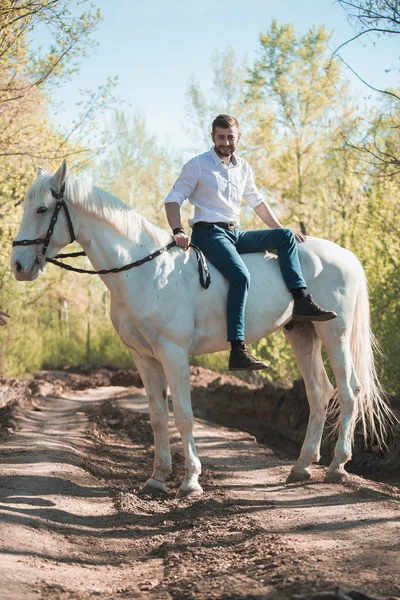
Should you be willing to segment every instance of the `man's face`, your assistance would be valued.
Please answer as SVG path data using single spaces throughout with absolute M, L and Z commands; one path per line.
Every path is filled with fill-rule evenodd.
M 216 127 L 214 133 L 211 134 L 214 145 L 215 152 L 222 158 L 230 157 L 234 153 L 236 149 L 241 136 L 241 134 L 236 126 L 230 128 L 226 128 Z

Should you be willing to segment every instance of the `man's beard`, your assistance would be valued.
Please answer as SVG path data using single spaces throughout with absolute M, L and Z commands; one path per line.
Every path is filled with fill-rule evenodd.
M 216 153 L 222 156 L 231 156 L 234 152 L 234 148 L 231 146 L 227 147 L 225 146 L 221 146 L 219 147 L 215 146 Z

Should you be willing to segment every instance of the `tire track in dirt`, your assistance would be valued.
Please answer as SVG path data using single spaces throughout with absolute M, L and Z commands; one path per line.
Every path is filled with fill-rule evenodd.
M 18 430 L 1 444 L 0 495 L 0 598 L 6 600 L 55 599 L 66 600 L 146 598 L 202 599 L 289 598 L 298 593 L 309 595 L 340 585 L 342 589 L 356 589 L 377 598 L 400 597 L 400 539 L 399 489 L 353 476 L 344 485 L 323 484 L 324 467 L 315 467 L 315 480 L 306 484 L 284 484 L 292 463 L 243 433 L 195 419 L 195 435 L 204 470 L 201 480 L 205 495 L 191 499 L 177 499 L 175 495 L 183 475 L 182 449 L 171 419 L 170 425 L 174 470 L 169 482 L 169 493 L 153 499 L 138 494 L 152 467 L 152 437 L 143 390 L 112 387 L 37 399 L 33 408 L 18 417 Z

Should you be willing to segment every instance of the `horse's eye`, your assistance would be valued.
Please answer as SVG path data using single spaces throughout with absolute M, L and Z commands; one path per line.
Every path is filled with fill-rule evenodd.
M 37 214 L 41 214 L 44 213 L 48 210 L 47 207 L 43 206 L 42 206 L 37 209 Z

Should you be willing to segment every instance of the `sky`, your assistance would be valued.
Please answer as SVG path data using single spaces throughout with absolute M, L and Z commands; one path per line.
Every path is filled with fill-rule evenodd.
M 214 50 L 224 51 L 228 46 L 233 47 L 239 59 L 246 55 L 250 66 L 258 54 L 260 33 L 268 29 L 273 18 L 282 24 L 291 23 L 301 35 L 313 26 L 325 25 L 332 34 L 331 50 L 355 35 L 354 26 L 349 23 L 346 14 L 337 1 L 327 0 L 196 0 L 111 0 L 94 0 L 95 5 L 100 8 L 103 18 L 95 35 L 99 47 L 82 63 L 80 74 L 57 89 L 57 99 L 64 102 L 63 109 L 54 114 L 54 120 L 62 126 L 72 121 L 79 111 L 75 104 L 79 99 L 79 89 L 96 88 L 110 77 L 118 76 L 118 84 L 115 92 L 127 110 L 143 112 L 150 130 L 156 134 L 161 143 L 170 145 L 183 152 L 195 145 L 183 128 L 185 95 L 190 76 L 194 74 L 206 92 L 210 85 L 212 76 L 211 55 Z M 375 40 L 364 37 L 361 41 L 354 41 L 340 52 L 343 57 L 359 75 L 378 88 L 396 84 L 398 75 L 384 72 L 399 64 L 399 37 Z M 375 94 L 345 69 L 356 95 L 361 99 Z

